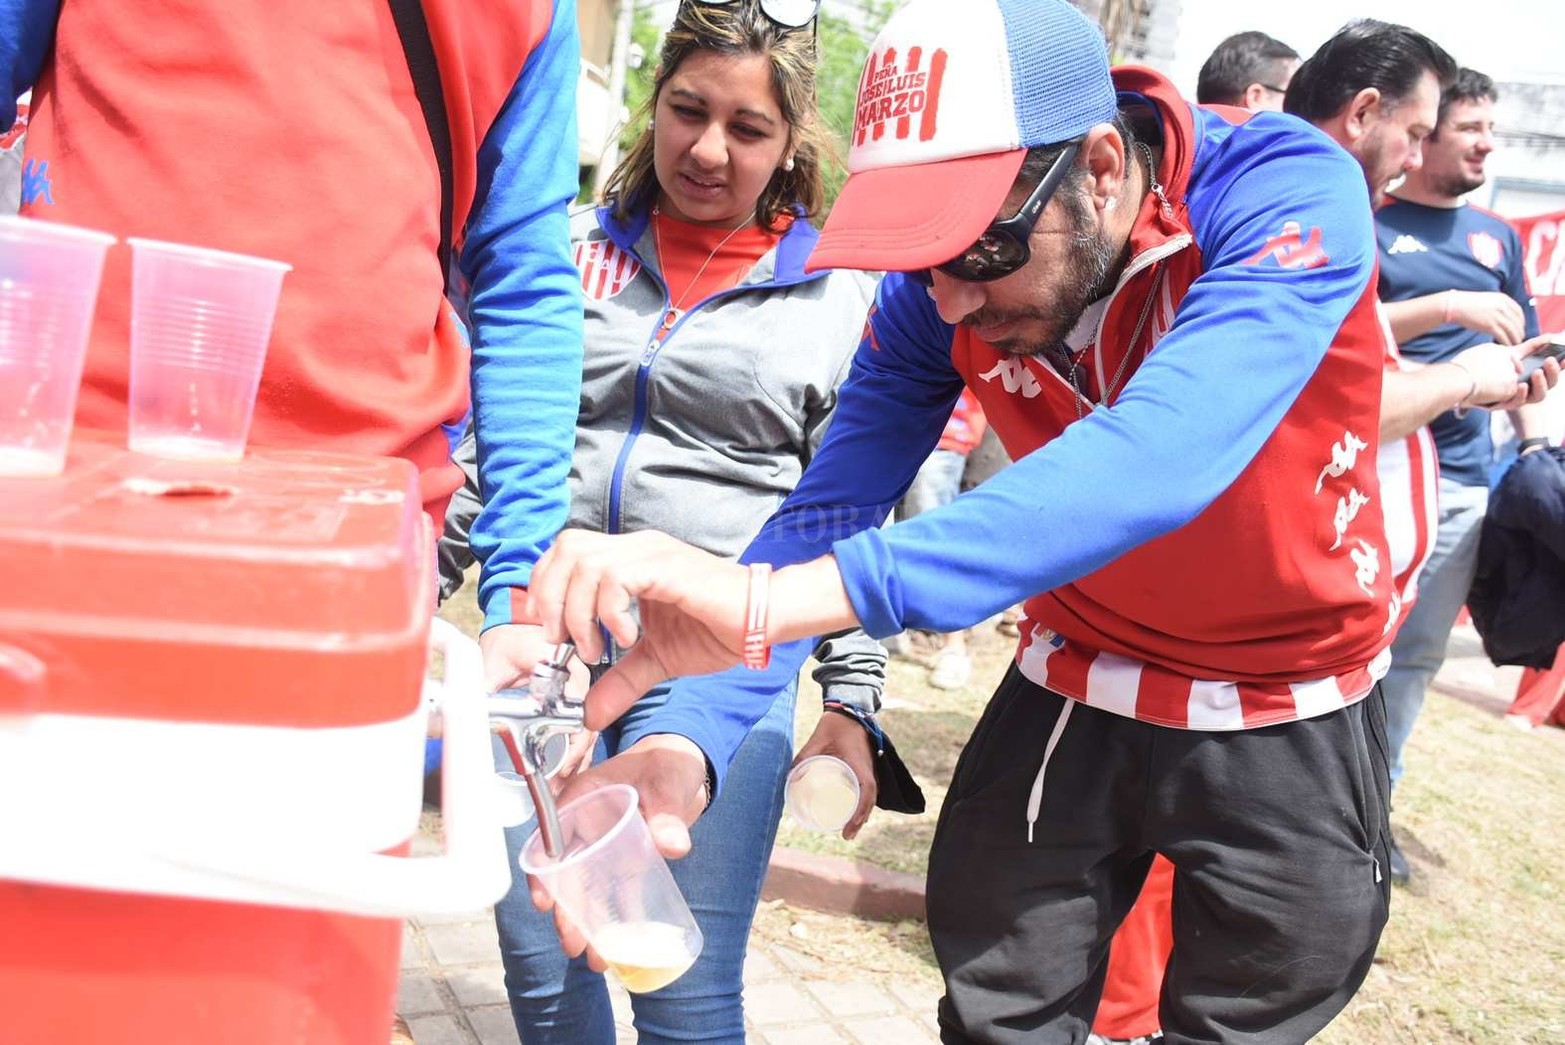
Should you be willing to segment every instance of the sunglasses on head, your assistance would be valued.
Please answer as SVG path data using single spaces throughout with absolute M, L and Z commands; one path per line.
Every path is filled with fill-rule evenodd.
M 787 28 L 797 29 L 816 21 L 820 5 L 820 0 L 692 0 L 692 2 L 713 6 L 731 6 L 736 3 L 745 3 L 754 2 L 764 16 L 777 25 Z
M 1081 143 L 1079 139 L 1067 144 L 1020 207 L 1014 216 L 991 223 L 972 245 L 950 260 L 935 267 L 948 276 L 964 282 L 990 282 L 1014 273 L 1030 261 L 1030 234 L 1042 212 L 1073 164 Z M 919 269 L 906 273 L 912 280 L 926 287 L 933 285 L 930 269 Z

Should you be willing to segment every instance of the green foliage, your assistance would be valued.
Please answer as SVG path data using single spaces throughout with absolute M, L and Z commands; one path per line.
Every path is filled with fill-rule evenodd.
M 837 153 L 823 164 L 823 176 L 826 187 L 826 205 L 822 213 L 828 212 L 846 178 L 845 164 L 854 121 L 855 100 L 859 81 L 868 51 L 868 43 L 889 16 L 893 4 L 887 0 L 860 0 L 858 25 L 842 17 L 822 11 L 819 23 L 817 84 L 820 111 Z
M 631 146 L 644 128 L 641 110 L 651 97 L 658 55 L 662 40 L 662 31 L 655 21 L 648 6 L 638 3 L 634 9 L 631 35 L 633 47 L 638 49 L 642 57 L 639 67 L 627 69 L 625 102 L 630 118 L 620 137 L 620 145 L 622 152 Z
M 852 16 L 822 10 L 818 31 L 819 62 L 817 79 L 820 110 L 836 151 L 823 165 L 828 211 L 846 177 L 845 164 L 853 121 L 855 97 L 869 42 L 895 8 L 895 0 L 836 0 L 829 7 Z M 640 110 L 651 96 L 662 34 L 647 5 L 638 3 L 633 12 L 632 40 L 643 56 L 640 67 L 627 70 L 625 105 L 632 117 L 620 137 L 621 150 L 629 149 L 645 126 Z

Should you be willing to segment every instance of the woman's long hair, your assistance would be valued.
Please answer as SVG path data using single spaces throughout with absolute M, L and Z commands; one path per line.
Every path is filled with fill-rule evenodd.
M 683 0 L 663 43 L 653 92 L 636 119 L 649 119 L 663 88 L 685 58 L 700 50 L 735 56 L 758 54 L 768 59 L 774 89 L 790 133 L 785 155 L 793 155 L 793 170 L 777 169 L 756 202 L 755 218 L 760 228 L 775 229 L 782 214 L 798 210 L 806 217 L 814 216 L 825 200 L 820 163 L 831 147 L 817 116 L 815 38 L 809 27 L 790 29 L 771 22 L 752 0 L 729 4 L 708 4 Z M 659 186 L 654 165 L 653 129 L 647 126 L 612 173 L 605 187 L 605 199 L 620 222 L 655 201 Z

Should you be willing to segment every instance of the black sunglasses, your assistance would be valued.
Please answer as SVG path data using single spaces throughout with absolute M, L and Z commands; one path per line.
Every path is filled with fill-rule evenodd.
M 757 0 L 757 5 L 764 16 L 775 24 L 786 28 L 797 29 L 816 21 L 820 5 L 820 0 Z M 749 0 L 693 0 L 699 3 L 716 6 L 729 6 L 737 2 L 742 3 Z
M 967 282 L 990 282 L 1007 276 L 1024 266 L 1030 259 L 1029 237 L 1040 215 L 1070 169 L 1081 145 L 1080 139 L 1068 143 L 1055 160 L 1014 216 L 991 223 L 972 245 L 950 260 L 937 266 L 939 270 L 955 279 Z M 906 273 L 912 280 L 926 287 L 933 285 L 930 269 L 919 269 Z

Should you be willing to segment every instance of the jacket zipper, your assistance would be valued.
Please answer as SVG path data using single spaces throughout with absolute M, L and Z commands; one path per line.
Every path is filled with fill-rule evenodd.
M 1105 402 L 1114 389 L 1107 387 L 1107 376 L 1103 366 L 1102 346 L 1105 323 L 1121 290 L 1138 274 L 1187 248 L 1193 240 L 1188 234 L 1181 234 L 1134 257 L 1122 272 L 1099 317 L 1093 343 L 1099 347 L 1094 363 L 1097 370 L 1098 386 Z M 1123 373 L 1123 365 L 1144 331 L 1146 321 L 1161 289 L 1161 281 L 1155 281 L 1153 289 L 1145 301 L 1127 354 L 1124 358 L 1120 375 L 1116 375 L 1116 381 Z M 1087 408 L 1100 404 L 1089 403 Z
M 715 293 L 699 301 L 671 323 L 672 304 L 667 287 L 659 275 L 658 282 L 663 285 L 664 307 L 659 311 L 658 324 L 643 351 L 637 368 L 632 421 L 615 462 L 609 491 L 607 533 L 616 534 L 622 532 L 622 501 L 624 476 L 634 442 L 645 427 L 649 415 L 648 392 L 651 369 L 663 345 L 672 338 L 689 317 L 711 302 L 724 296 L 742 291 L 781 289 L 795 284 L 774 281 L 744 285 Z
M 682 322 L 684 317 L 669 321 L 673 314 L 672 303 L 666 284 L 663 284 L 664 304 L 658 315 L 658 323 L 643 350 L 636 373 L 632 421 L 615 462 L 611 475 L 606 532 L 616 534 L 622 532 L 622 499 L 624 474 L 635 440 L 645 426 L 647 410 L 647 390 L 651 367 L 664 340 L 671 336 Z

